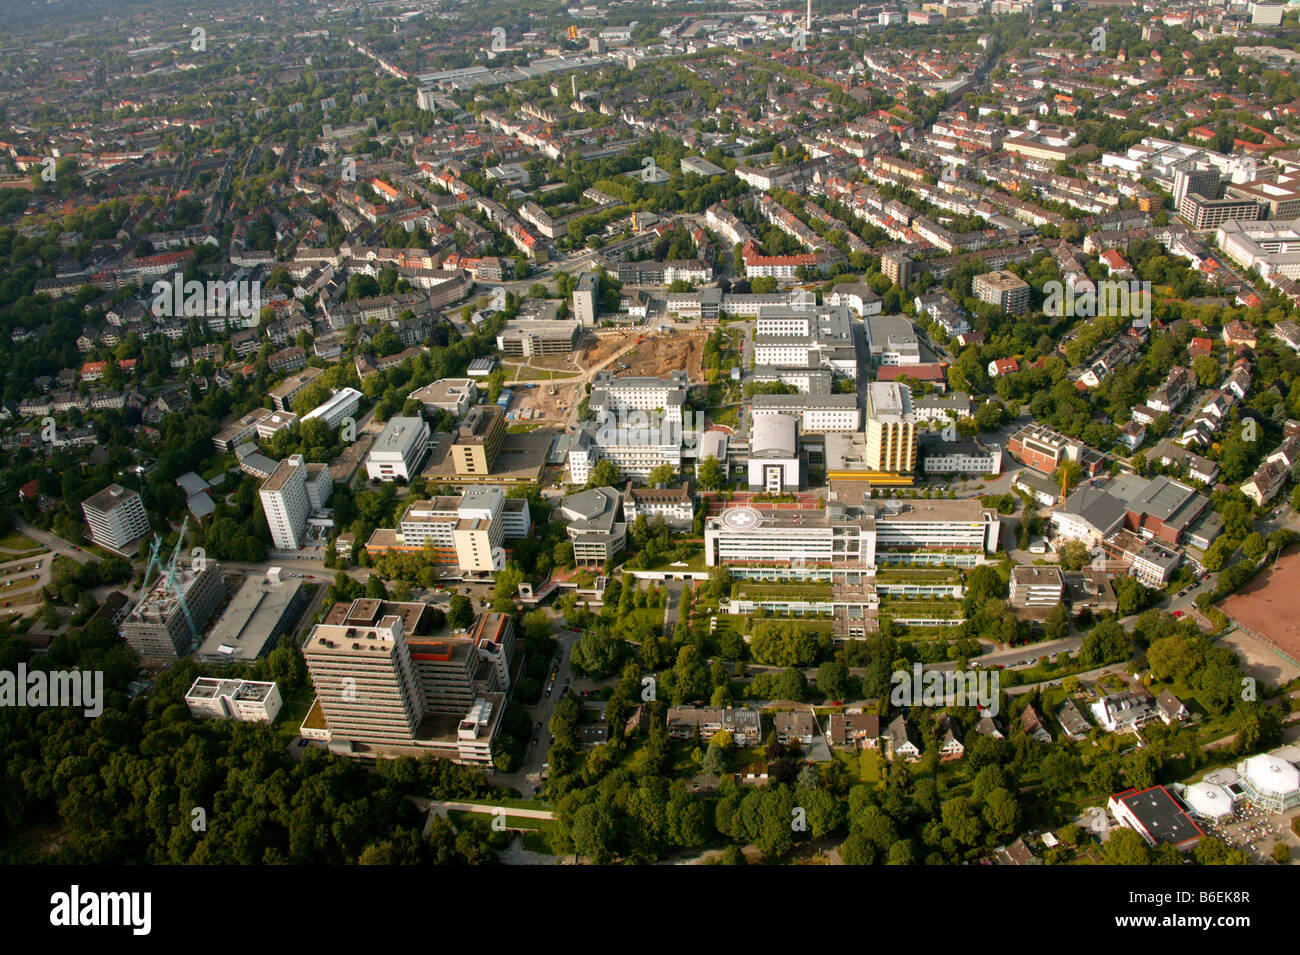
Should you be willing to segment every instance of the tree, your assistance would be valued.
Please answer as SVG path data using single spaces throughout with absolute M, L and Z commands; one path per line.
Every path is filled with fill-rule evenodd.
M 986 796 L 983 818 L 991 833 L 1000 840 L 1007 839 L 1016 832 L 1020 817 L 1020 811 L 1015 796 L 1005 788 L 996 788 Z
M 1150 851 L 1146 843 L 1138 833 L 1126 827 L 1122 827 L 1112 831 L 1105 845 L 1104 855 L 1107 865 L 1146 865 L 1150 863 Z
M 1113 619 L 1102 620 L 1083 640 L 1079 653 L 1080 663 L 1089 668 L 1128 659 L 1132 651 L 1132 641 L 1130 635 Z
M 1044 631 L 1048 640 L 1063 640 L 1069 634 L 1069 623 L 1068 614 L 1063 603 L 1058 602 L 1050 611 L 1044 623 Z
M 1081 571 L 1088 562 L 1090 554 L 1087 544 L 1079 540 L 1069 539 L 1059 545 L 1058 551 L 1061 567 L 1069 571 Z
M 1234 548 L 1230 538 L 1221 536 L 1214 539 L 1204 553 L 1202 563 L 1206 570 L 1213 572 L 1219 571 Z
M 666 486 L 672 484 L 674 479 L 674 470 L 670 464 L 665 463 L 654 468 L 647 474 L 647 485 L 653 487 L 661 484 Z
M 720 776 L 727 771 L 728 762 L 726 752 L 721 746 L 711 743 L 705 753 L 702 763 L 703 772 L 709 775 Z
M 600 865 L 607 864 L 612 858 L 611 844 L 615 833 L 615 825 L 613 815 L 602 805 L 590 803 L 580 807 L 574 814 L 571 833 L 575 854 L 586 857 L 596 864 Z
M 1251 560 L 1257 560 L 1266 553 L 1267 547 L 1263 535 L 1257 531 L 1250 533 L 1242 542 L 1241 548 L 1244 555 Z
M 1192 369 L 1200 385 L 1207 388 L 1215 386 L 1219 380 L 1221 370 L 1218 360 L 1209 355 L 1200 355 L 1193 361 Z
M 848 696 L 849 678 L 848 668 L 843 662 L 835 660 L 823 663 L 818 669 L 816 679 L 817 688 L 827 699 L 840 699 Z
M 874 864 L 876 857 L 876 851 L 869 841 L 862 834 L 856 833 L 849 836 L 841 846 L 839 852 L 840 858 L 846 865 L 861 866 L 868 866 Z
M 473 623 L 474 614 L 472 601 L 464 595 L 456 594 L 451 597 L 447 617 L 448 622 L 452 629 L 459 630 L 467 628 Z
M 697 472 L 697 479 L 700 487 L 704 489 L 715 490 L 721 487 L 726 479 L 722 467 L 715 456 L 709 455 L 700 462 Z
M 618 467 L 611 461 L 607 459 L 602 459 L 592 469 L 587 483 L 587 487 L 611 487 L 619 485 L 621 477 Z

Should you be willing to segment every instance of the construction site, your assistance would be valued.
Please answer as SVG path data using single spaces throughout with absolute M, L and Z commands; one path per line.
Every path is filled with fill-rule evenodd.
M 673 370 L 685 369 L 693 382 L 703 379 L 703 349 L 709 333 L 698 329 L 674 331 L 668 325 L 669 331 L 650 331 L 635 328 L 599 331 L 594 340 L 588 335 L 587 343 L 578 360 L 583 371 L 589 373 L 606 368 L 616 375 L 663 377 Z
M 607 370 L 616 375 L 663 377 L 675 370 L 686 369 L 692 381 L 703 380 L 702 358 L 707 332 L 701 330 L 659 331 L 633 328 L 589 330 L 578 350 L 567 356 L 534 357 L 525 362 L 503 363 L 507 387 L 511 390 L 510 403 L 506 408 L 509 426 L 518 429 L 563 421 L 586 394 L 586 386 L 596 371 Z

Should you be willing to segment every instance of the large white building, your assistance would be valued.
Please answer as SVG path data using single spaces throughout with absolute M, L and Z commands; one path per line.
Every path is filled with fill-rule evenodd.
M 664 420 L 681 423 L 683 407 L 689 387 L 689 377 L 685 370 L 676 370 L 666 377 L 634 376 L 615 377 L 608 371 L 596 372 L 592 380 L 592 388 L 588 401 L 589 411 L 598 416 L 603 412 L 618 415 L 634 411 L 650 413 L 661 412 Z
M 618 468 L 621 478 L 646 479 L 651 471 L 663 465 L 669 465 L 676 473 L 680 473 L 682 462 L 682 433 L 681 426 L 668 421 L 644 427 L 622 428 L 610 424 L 588 425 L 572 435 L 568 457 L 571 480 L 573 484 L 586 484 L 599 460 L 609 460 Z
M 856 351 L 853 343 L 851 315 L 847 307 L 817 307 L 762 306 L 758 312 L 753 343 L 753 355 L 756 366 L 826 368 L 838 374 L 855 379 L 859 372 Z
M 798 421 L 803 434 L 815 434 L 833 432 L 856 432 L 862 423 L 856 394 L 833 393 L 827 394 L 766 395 L 756 393 L 751 402 L 751 416 L 755 425 L 763 418 L 775 415 L 784 415 Z
M 139 494 L 116 484 L 112 484 L 84 501 L 82 507 L 93 540 L 99 545 L 119 553 L 149 532 L 150 525 Z
M 366 460 L 367 475 L 371 480 L 408 482 L 416 475 L 430 448 L 430 425 L 417 415 L 413 417 L 397 416 L 389 420 L 380 436 L 371 447 Z
M 274 545 L 277 550 L 297 550 L 305 539 L 309 513 L 324 506 L 330 495 L 332 483 L 327 466 L 307 464 L 301 455 L 294 455 L 280 462 L 262 485 L 259 492 Z
M 187 692 L 185 702 L 191 714 L 200 718 L 234 719 L 240 721 L 273 723 L 281 708 L 282 700 L 276 683 L 207 677 L 198 677 Z
M 1216 231 L 1216 244 L 1236 263 L 1246 269 L 1257 269 L 1264 280 L 1272 284 L 1279 278 L 1300 279 L 1300 220 L 1268 221 L 1234 221 L 1223 222 Z
M 338 427 L 344 419 L 353 416 L 359 408 L 363 393 L 351 387 L 344 387 L 336 392 L 323 403 L 302 417 L 302 421 L 321 419 L 332 429 Z
M 941 564 L 972 565 L 997 548 L 1001 526 L 996 511 L 982 507 L 978 500 L 868 501 L 853 507 L 832 500 L 823 507 L 788 510 L 745 506 L 729 508 L 705 523 L 705 557 L 707 566 L 742 564 L 768 565 L 787 571 L 792 567 L 817 568 L 834 576 L 874 570 L 880 564 Z
M 986 445 L 974 440 L 945 440 L 941 434 L 931 432 L 920 435 L 919 443 L 925 474 L 999 475 L 1002 469 L 1002 451 L 999 445 Z
M 456 565 L 461 571 L 477 573 L 499 571 L 505 567 L 504 540 L 526 538 L 531 530 L 531 514 L 526 498 L 506 498 L 501 487 L 489 485 L 468 487 L 461 496 L 444 496 L 412 502 L 403 514 L 396 529 L 377 529 L 366 544 L 367 551 L 374 555 L 395 551 L 426 554 L 431 548 L 440 563 Z
M 755 417 L 750 440 L 750 456 L 748 464 L 748 482 L 750 489 L 776 493 L 798 490 L 801 483 L 801 472 L 797 441 L 798 426 L 794 417 L 775 414 Z

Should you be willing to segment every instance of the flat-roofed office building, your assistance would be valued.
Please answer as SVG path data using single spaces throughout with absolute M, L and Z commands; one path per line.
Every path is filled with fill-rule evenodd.
M 504 410 L 497 405 L 479 405 L 471 408 L 463 418 L 455 434 L 450 452 L 457 474 L 485 475 L 490 473 L 504 442 L 506 431 Z
M 367 475 L 372 480 L 409 482 L 418 472 L 430 450 L 430 425 L 417 415 L 412 417 L 398 416 L 391 418 L 367 455 L 366 464 Z
M 199 718 L 231 719 L 239 721 L 273 723 L 282 706 L 282 699 L 275 682 L 252 681 L 206 677 L 198 677 L 187 692 L 185 702 L 191 714 Z

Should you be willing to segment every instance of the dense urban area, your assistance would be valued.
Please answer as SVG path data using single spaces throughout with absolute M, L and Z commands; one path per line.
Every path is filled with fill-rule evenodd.
M 11 0 L 0 25 L 0 855 L 2 863 L 303 864 L 1298 865 L 1300 857 L 1300 195 L 1300 5 L 1236 0 L 958 0 L 777 6 L 764 0 L 601 0 L 591 4 L 360 0 Z

